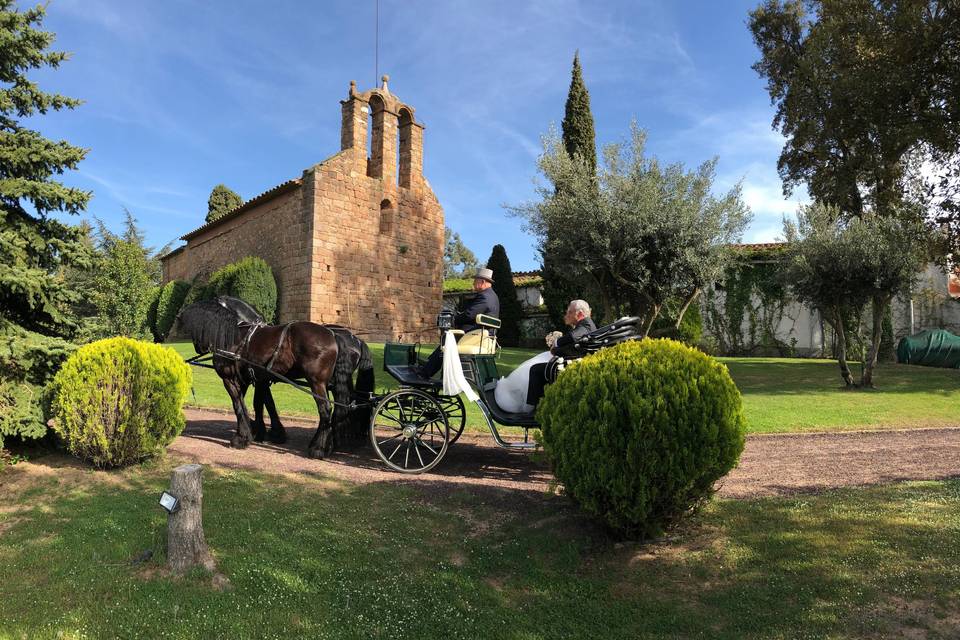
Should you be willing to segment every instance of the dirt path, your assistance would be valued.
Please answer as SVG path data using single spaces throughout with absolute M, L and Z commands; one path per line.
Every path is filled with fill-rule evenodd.
M 721 482 L 720 496 L 734 498 L 789 494 L 845 486 L 867 485 L 897 481 L 960 477 L 960 428 L 927 429 L 749 436 L 739 466 Z M 285 445 L 255 444 L 242 452 L 228 447 L 235 422 L 232 415 L 189 409 L 185 411 L 188 422 L 184 434 L 169 447 L 170 452 L 204 463 L 272 472 L 317 473 L 355 482 L 411 481 L 411 477 L 387 471 L 366 442 L 323 461 L 312 460 L 303 455 L 314 428 L 311 423 L 294 420 L 285 421 L 290 439 Z M 459 488 L 489 487 L 539 493 L 548 490 L 553 478 L 544 464 L 529 455 L 496 448 L 489 436 L 464 436 L 450 450 L 432 473 L 412 477 L 418 484 L 453 483 Z

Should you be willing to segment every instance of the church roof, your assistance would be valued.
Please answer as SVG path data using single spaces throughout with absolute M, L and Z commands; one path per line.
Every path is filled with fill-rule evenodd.
M 300 186 L 303 181 L 299 178 L 295 178 L 287 181 L 268 190 L 243 203 L 243 204 L 224 215 L 212 221 L 206 223 L 200 227 L 182 236 L 181 239 L 187 241 L 208 230 L 236 217 L 249 210 L 255 206 Z

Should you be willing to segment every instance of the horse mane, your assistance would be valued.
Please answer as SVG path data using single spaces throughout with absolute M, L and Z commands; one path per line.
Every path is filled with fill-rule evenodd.
M 241 299 L 229 296 L 217 296 L 216 301 L 221 305 L 234 312 L 239 322 L 244 322 L 252 324 L 260 324 L 264 323 L 264 318 L 255 308 L 245 301 Z
M 240 322 L 247 323 L 234 309 L 227 306 L 219 300 L 203 300 L 184 307 L 177 316 L 178 327 L 189 335 L 198 354 L 210 353 L 219 350 L 229 350 L 239 343 L 248 330 L 250 326 L 240 326 Z M 249 306 L 234 298 L 228 300 L 240 302 L 244 305 Z M 261 317 L 253 311 L 254 318 Z

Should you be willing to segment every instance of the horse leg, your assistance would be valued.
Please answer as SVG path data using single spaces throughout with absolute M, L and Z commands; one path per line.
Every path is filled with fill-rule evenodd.
M 286 442 L 287 438 L 284 426 L 281 421 L 275 406 L 270 385 L 269 384 L 264 387 L 263 399 L 271 420 L 271 426 L 267 438 L 274 443 L 281 444 Z
M 325 384 L 313 382 L 311 386 L 312 391 L 315 396 L 319 417 L 318 427 L 308 448 L 308 456 L 312 458 L 323 459 L 333 448 L 329 401 Z
M 253 434 L 256 442 L 263 442 L 266 434 L 266 430 L 263 418 L 264 396 L 264 389 L 268 389 L 268 384 L 264 382 L 254 382 L 254 411 L 255 415 L 253 425 Z
M 223 382 L 226 389 L 231 398 L 237 419 L 237 431 L 231 440 L 231 446 L 238 449 L 246 448 L 249 444 L 252 437 L 250 429 L 250 419 L 243 400 L 245 388 L 235 381 L 224 379 Z

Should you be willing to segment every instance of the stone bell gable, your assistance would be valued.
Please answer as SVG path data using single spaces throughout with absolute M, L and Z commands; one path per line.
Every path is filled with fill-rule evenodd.
M 257 255 L 270 263 L 278 283 L 279 322 L 307 319 L 317 322 L 343 324 L 364 333 L 367 340 L 414 339 L 419 331 L 430 332 L 442 299 L 443 210 L 423 174 L 423 125 L 415 120 L 414 109 L 392 94 L 384 75 L 382 86 L 359 94 L 353 81 L 346 99 L 341 102 L 341 151 L 307 170 L 300 176 L 257 196 L 230 213 L 183 236 L 187 244 L 164 258 L 164 280 L 205 278 L 220 267 L 248 255 Z

